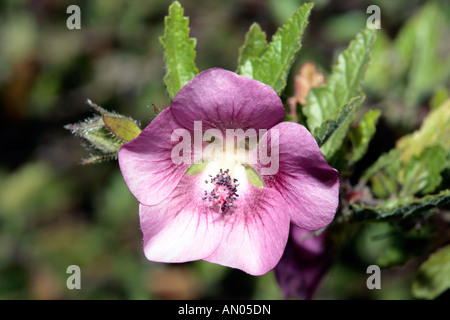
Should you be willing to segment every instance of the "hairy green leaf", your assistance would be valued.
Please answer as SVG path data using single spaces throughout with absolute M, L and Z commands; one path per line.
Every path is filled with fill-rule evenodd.
M 253 40 L 258 38 L 259 44 L 250 46 L 251 42 L 245 43 L 240 55 L 245 54 L 240 60 L 238 69 L 241 74 L 269 85 L 278 93 L 282 91 L 286 84 L 286 77 L 297 53 L 300 49 L 303 32 L 307 24 L 308 18 L 313 5 L 311 4 L 303 4 L 296 12 L 275 34 L 264 52 L 263 47 L 263 39 L 262 32 L 256 27 L 249 31 L 248 38 L 250 33 Z M 249 53 L 255 55 L 251 57 Z
M 447 152 L 441 145 L 435 145 L 425 148 L 419 155 L 415 155 L 406 162 L 402 161 L 400 154 L 400 150 L 394 149 L 389 153 L 381 157 L 370 170 L 363 175 L 362 180 L 370 179 L 372 183 L 372 192 L 379 198 L 386 198 L 393 195 L 400 197 L 412 196 L 418 193 L 425 195 L 434 191 L 440 184 L 442 180 L 441 173 L 448 164 L 447 157 Z
M 402 160 L 407 161 L 413 156 L 422 153 L 423 149 L 427 147 L 439 144 L 446 150 L 450 150 L 450 99 L 446 101 L 439 107 L 431 111 L 424 121 L 420 129 L 409 135 L 403 137 L 397 142 L 397 146 L 401 151 Z
M 450 190 L 448 189 L 434 195 L 429 195 L 419 198 L 415 198 L 411 197 L 399 199 L 392 199 L 377 207 L 371 207 L 363 205 L 353 205 L 350 210 L 349 214 L 349 218 L 354 221 L 374 222 L 400 220 L 405 218 L 423 214 L 426 214 L 428 210 L 440 206 L 450 203 Z
M 369 110 L 364 116 L 361 120 L 356 128 L 354 129 L 351 128 L 349 132 L 349 137 L 352 144 L 352 150 L 351 161 L 354 163 L 358 161 L 363 157 L 367 150 L 370 141 L 375 133 L 376 129 L 376 125 L 379 117 L 381 113 L 379 110 Z
M 73 134 L 77 135 L 86 140 L 93 146 L 100 151 L 107 153 L 116 153 L 124 143 L 123 139 L 118 139 L 105 125 L 101 116 L 97 116 L 77 124 L 66 125 L 65 128 L 72 131 Z
M 87 103 L 96 111 L 100 114 L 77 124 L 69 124 L 64 127 L 69 130 L 74 134 L 82 138 L 88 142 L 88 147 L 94 148 L 101 153 L 89 156 L 90 157 L 82 161 L 82 164 L 89 164 L 103 162 L 117 157 L 117 153 L 123 144 L 130 141 L 138 136 L 141 131 L 137 123 L 132 119 L 113 112 L 109 112 L 88 99 Z
M 398 176 L 398 180 L 403 187 L 401 191 L 400 196 L 412 195 L 421 192 L 423 195 L 434 191 L 436 187 L 442 182 L 441 173 L 446 167 L 447 152 L 439 145 L 434 145 L 423 150 L 423 151 L 420 155 L 414 156 L 409 160 L 399 172 Z
M 352 123 L 354 118 L 354 115 L 356 111 L 365 99 L 365 95 L 360 91 L 360 97 L 353 102 L 354 108 L 353 106 L 352 112 L 349 116 L 345 117 L 344 121 L 342 123 L 333 133 L 326 143 L 321 146 L 321 151 L 324 155 L 326 159 L 331 159 L 335 154 L 341 147 Z
M 250 28 L 246 35 L 244 45 L 239 49 L 238 67 L 236 72 L 241 74 L 243 72 L 242 68 L 248 60 L 261 57 L 263 55 L 267 48 L 266 34 L 262 31 L 258 23 L 253 23 Z
M 311 131 L 322 125 L 323 122 L 329 119 L 340 109 L 354 97 L 360 95 L 359 90 L 367 67 L 369 62 L 371 49 L 374 41 L 375 35 L 374 31 L 367 29 L 358 34 L 355 39 L 350 43 L 349 47 L 338 56 L 337 62 L 332 69 L 332 73 L 327 79 L 327 84 L 323 86 L 311 89 L 307 97 L 307 103 L 302 110 L 306 117 L 308 126 Z
M 354 97 L 349 103 L 345 105 L 342 109 L 338 110 L 333 117 L 323 122 L 321 126 L 317 128 L 314 132 L 314 136 L 319 147 L 323 145 L 327 140 L 328 138 L 332 136 L 334 132 L 340 128 L 344 123 L 348 122 L 347 119 L 352 118 L 357 107 L 362 101 L 363 97 Z
M 171 101 L 178 91 L 199 72 L 195 64 L 195 50 L 196 40 L 189 37 L 189 19 L 183 16 L 184 11 L 179 2 L 175 1 L 169 8 L 169 14 L 165 19 L 165 34 L 159 38 L 164 50 L 164 56 L 167 70 L 164 79 L 165 85 Z
M 383 198 L 393 195 L 403 197 L 413 195 L 418 193 L 425 194 L 432 192 L 438 187 L 442 179 L 441 174 L 444 169 L 450 167 L 449 161 L 450 153 L 450 99 L 438 108 L 431 111 L 423 123 L 421 128 L 411 134 L 404 136 L 397 142 L 397 146 L 388 153 L 383 155 L 370 167 L 366 170 L 362 176 L 362 180 L 371 180 L 372 184 L 372 190 L 376 196 Z
M 301 109 L 306 117 L 308 127 L 312 131 L 319 127 L 326 121 L 331 118 L 349 102 L 354 96 L 363 96 L 360 89 L 364 74 L 370 60 L 370 53 L 374 42 L 375 34 L 372 30 L 366 29 L 358 34 L 355 40 L 352 41 L 347 49 L 340 54 L 326 85 L 314 88 L 308 93 L 307 100 L 307 104 Z M 339 149 L 344 139 L 353 120 L 353 115 L 359 105 L 355 105 L 355 109 L 351 117 L 346 117 L 344 122 L 321 147 L 321 151 L 329 161 Z

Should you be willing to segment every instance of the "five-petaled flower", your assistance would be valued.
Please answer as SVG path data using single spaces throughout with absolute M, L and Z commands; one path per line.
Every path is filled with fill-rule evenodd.
M 174 263 L 201 259 L 239 269 L 253 275 L 261 275 L 275 267 L 283 254 L 288 238 L 290 223 L 307 230 L 315 230 L 325 227 L 333 220 L 338 203 L 339 182 L 337 171 L 329 166 L 311 134 L 300 124 L 283 121 L 285 113 L 282 101 L 271 87 L 255 80 L 218 68 L 213 68 L 200 73 L 179 90 L 169 107 L 163 110 L 138 137 L 124 145 L 119 152 L 119 164 L 127 186 L 140 203 L 140 221 L 144 239 L 144 253 L 150 261 Z M 260 174 L 268 163 L 246 163 L 244 159 L 234 157 L 232 161 L 227 161 L 222 157 L 209 156 L 200 170 L 189 170 L 190 164 L 184 161 L 175 163 L 171 153 L 180 142 L 172 136 L 178 128 L 194 133 L 195 123 L 200 121 L 204 130 L 214 129 L 225 134 L 227 129 L 258 130 L 267 130 L 257 141 L 267 141 L 273 150 L 272 135 L 277 131 L 277 172 L 269 175 Z M 211 141 L 202 141 L 201 148 L 207 148 Z M 258 144 L 251 152 L 256 152 L 263 147 Z M 227 147 L 225 152 L 235 153 L 235 149 Z

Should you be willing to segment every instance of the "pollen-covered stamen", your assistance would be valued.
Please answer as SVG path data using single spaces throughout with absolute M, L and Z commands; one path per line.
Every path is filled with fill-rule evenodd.
M 232 207 L 234 202 L 239 196 L 237 193 L 237 188 L 240 184 L 236 184 L 237 179 L 232 179 L 229 173 L 229 169 L 223 171 L 221 168 L 219 172 L 216 176 L 210 176 L 210 183 L 205 179 L 205 183 L 209 183 L 213 184 L 213 188 L 210 192 L 206 191 L 204 197 L 201 199 L 209 201 L 211 206 L 217 206 L 223 214 L 226 209 Z

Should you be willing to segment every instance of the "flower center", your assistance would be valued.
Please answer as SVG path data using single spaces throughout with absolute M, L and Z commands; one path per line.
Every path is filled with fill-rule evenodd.
M 221 168 L 219 172 L 216 176 L 210 176 L 210 181 L 206 180 L 205 181 L 206 184 L 210 183 L 213 185 L 213 189 L 209 192 L 205 190 L 205 196 L 201 199 L 209 201 L 211 206 L 217 206 L 223 214 L 226 209 L 232 207 L 234 201 L 236 201 L 239 196 L 237 193 L 237 187 L 240 185 L 235 183 L 239 180 L 231 178 L 228 168 L 224 172 Z

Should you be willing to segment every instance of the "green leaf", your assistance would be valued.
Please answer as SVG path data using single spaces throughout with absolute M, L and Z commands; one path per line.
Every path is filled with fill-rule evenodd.
M 401 151 L 395 148 L 389 151 L 389 152 L 382 155 L 364 172 L 361 178 L 361 180 L 365 180 L 366 181 L 368 180 L 378 172 L 384 170 L 384 169 L 389 167 L 395 160 L 396 159 L 400 159 L 400 155 Z
M 263 38 L 262 33 L 256 26 L 252 32 L 251 29 L 247 35 L 252 34 L 252 40 L 258 39 L 259 43 L 250 45 L 251 41 L 245 43 L 241 52 L 241 56 L 244 52 L 244 56 L 240 60 L 238 69 L 242 75 L 255 79 L 269 85 L 279 94 L 284 88 L 286 84 L 286 77 L 297 53 L 300 49 L 303 32 L 307 24 L 308 18 L 314 4 L 303 4 L 297 11 L 275 34 L 272 39 L 266 50 L 263 50 L 262 42 Z M 249 53 L 254 55 L 250 57 Z
M 449 99 L 436 109 L 432 110 L 425 119 L 420 129 L 409 135 L 402 137 L 397 143 L 397 147 L 401 150 L 401 156 L 403 161 L 409 160 L 412 156 L 420 154 L 426 147 L 438 144 L 442 146 L 445 150 L 450 150 L 450 99 Z
M 208 163 L 203 161 L 199 163 L 194 163 L 187 169 L 186 174 L 193 175 L 197 174 L 203 171 L 207 165 Z
M 412 286 L 412 292 L 415 297 L 421 299 L 433 299 L 437 297 L 445 291 L 450 288 L 450 245 L 447 245 L 429 256 L 427 260 L 422 264 Z
M 390 198 L 395 195 L 398 195 L 401 187 L 397 181 L 397 175 L 400 170 L 401 166 L 401 162 L 400 158 L 393 158 L 389 166 L 382 171 L 377 172 L 371 179 L 372 189 L 373 194 L 378 198 L 383 199 Z
M 402 197 L 413 195 L 419 193 L 424 194 L 432 192 L 438 187 L 442 179 L 441 174 L 445 168 L 450 168 L 450 99 L 438 108 L 431 111 L 423 123 L 420 129 L 408 135 L 406 135 L 397 141 L 397 146 L 388 153 L 383 155 L 370 167 L 364 172 L 361 179 L 366 181 L 371 179 L 373 193 L 380 198 L 384 198 L 392 195 L 396 195 Z
M 139 126 L 132 120 L 128 118 L 122 116 L 114 115 L 108 115 L 104 114 L 102 118 L 107 128 L 119 138 L 127 142 L 132 140 L 138 136 L 141 132 Z
M 101 116 L 97 116 L 77 124 L 66 125 L 65 128 L 72 131 L 73 134 L 77 135 L 86 140 L 93 146 L 100 151 L 107 153 L 117 153 L 120 148 L 125 142 L 122 140 L 114 136 L 111 132 L 106 126 Z
M 171 101 L 178 91 L 199 72 L 195 64 L 195 50 L 196 40 L 189 37 L 189 19 L 183 16 L 184 11 L 179 2 L 175 1 L 169 8 L 169 14 L 165 19 L 165 34 L 159 38 L 164 50 L 164 55 L 167 71 L 164 79 L 165 85 L 169 95 Z
M 369 143 L 376 131 L 376 126 L 378 119 L 381 114 L 380 110 L 369 110 L 364 116 L 361 120 L 358 125 L 355 129 L 350 129 L 349 133 L 349 137 L 352 144 L 352 151 L 351 160 L 354 164 L 363 157 L 367 150 Z
M 382 205 L 375 207 L 371 207 L 363 205 L 353 205 L 350 210 L 349 215 L 350 220 L 357 221 L 374 222 L 400 220 L 408 217 L 426 215 L 428 210 L 440 206 L 450 203 L 450 188 L 435 195 L 429 195 L 419 198 L 413 198 L 411 197 L 399 199 L 392 199 L 387 201 Z
M 340 148 L 343 143 L 346 136 L 353 121 L 355 112 L 365 99 L 365 95 L 360 91 L 360 97 L 353 102 L 354 108 L 353 106 L 352 112 L 349 116 L 345 118 L 343 122 L 331 136 L 326 143 L 321 146 L 321 151 L 324 155 L 327 160 L 333 158 L 336 153 Z
M 248 60 L 261 57 L 267 48 L 266 34 L 262 31 L 258 23 L 253 23 L 250 28 L 246 35 L 244 45 L 239 49 L 238 67 L 236 72 L 240 74 L 243 72 L 242 67 Z
M 394 149 L 389 153 L 381 157 L 368 172 L 364 173 L 362 180 L 371 179 L 373 193 L 379 198 L 386 198 L 392 195 L 403 197 L 412 196 L 420 192 L 423 195 L 433 192 L 440 184 L 442 180 L 441 173 L 448 164 L 447 157 L 447 152 L 440 144 L 425 148 L 420 155 L 415 155 L 406 162 L 402 161 L 401 156 L 401 150 Z
M 265 186 L 263 181 L 262 179 L 256 171 L 251 167 L 246 165 L 245 168 L 245 170 L 247 177 L 252 184 L 257 187 L 263 187 Z
M 141 131 L 136 122 L 132 119 L 106 110 L 89 100 L 86 102 L 100 114 L 77 124 L 69 124 L 64 127 L 69 130 L 74 134 L 82 138 L 88 142 L 88 147 L 94 147 L 100 154 L 91 155 L 89 158 L 83 160 L 81 164 L 90 164 L 102 162 L 116 158 L 119 150 L 123 144 L 130 141 L 138 136 Z
M 447 152 L 439 144 L 431 147 L 427 147 L 420 155 L 414 156 L 409 160 L 399 172 L 398 180 L 403 187 L 401 191 L 400 196 L 412 195 L 421 192 L 423 195 L 434 191 L 436 187 L 442 182 L 441 173 L 446 167 Z
M 404 99 L 407 106 L 413 106 L 418 104 L 422 98 L 433 90 L 435 86 L 445 81 L 450 75 L 450 61 L 447 55 L 444 54 L 448 40 L 448 16 L 450 13 L 450 5 L 433 1 L 427 3 L 417 14 L 412 17 L 400 32 L 395 43 L 395 47 L 398 54 L 396 63 L 403 69 L 406 74 L 407 84 L 404 94 Z
M 382 29 L 377 31 L 377 36 L 374 43 L 371 55 L 371 61 L 366 73 L 363 85 L 365 92 L 370 92 L 376 96 L 385 97 L 387 92 L 391 92 L 395 90 L 395 87 L 401 85 L 401 81 L 398 80 L 398 76 L 399 70 L 397 72 L 398 64 L 393 65 L 393 62 L 395 55 L 391 41 L 384 31 Z
M 446 100 L 450 99 L 450 93 L 448 89 L 446 88 L 442 86 L 443 87 L 438 87 L 433 94 L 433 95 L 430 100 L 430 108 L 433 110 L 439 107 L 443 104 L 444 104 Z
M 361 104 L 363 97 L 354 97 L 349 103 L 345 105 L 342 109 L 338 110 L 333 117 L 323 122 L 321 126 L 317 128 L 314 132 L 314 136 L 319 147 L 323 145 L 327 140 L 337 130 L 345 123 L 348 118 L 352 119 L 354 112 L 359 104 Z
M 370 54 L 375 37 L 374 31 L 367 29 L 358 34 L 355 40 L 352 41 L 347 49 L 340 54 L 326 85 L 312 89 L 308 94 L 307 99 L 307 103 L 302 110 L 307 120 L 307 124 L 312 133 L 326 121 L 330 119 L 350 101 L 354 96 L 364 96 L 360 91 L 360 87 L 367 67 L 370 59 Z M 354 113 L 359 105 L 355 104 L 355 108 L 351 117 L 347 117 L 341 125 L 326 142 L 321 146 L 321 150 L 327 160 L 331 160 L 341 146 L 344 139 L 353 120 Z
M 307 124 L 310 130 L 313 131 L 320 126 L 346 104 L 354 97 L 360 95 L 360 87 L 367 67 L 370 59 L 370 53 L 375 37 L 375 32 L 371 30 L 367 29 L 358 34 L 355 39 L 350 44 L 348 48 L 339 55 L 337 61 L 332 70 L 332 74 L 328 77 L 326 85 L 312 89 L 307 96 L 307 103 L 302 109 L 307 119 Z

